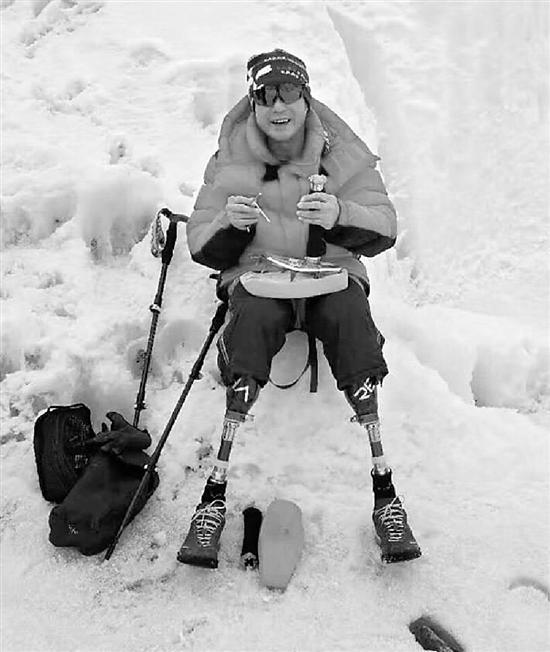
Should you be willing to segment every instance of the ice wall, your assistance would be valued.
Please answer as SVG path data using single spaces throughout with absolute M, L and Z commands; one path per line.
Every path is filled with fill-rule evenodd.
M 536 2 L 429 2 L 342 2 L 328 3 L 331 18 L 346 47 L 353 72 L 378 123 L 381 167 L 400 215 L 399 271 L 407 270 L 419 300 L 443 300 L 465 308 L 517 317 L 545 326 L 548 312 L 548 61 L 548 4 Z

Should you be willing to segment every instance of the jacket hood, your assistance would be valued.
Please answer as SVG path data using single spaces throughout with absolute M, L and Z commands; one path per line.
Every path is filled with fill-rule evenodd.
M 334 111 L 318 100 L 311 98 L 310 107 L 306 119 L 306 137 L 304 149 L 299 159 L 294 160 L 290 163 L 293 167 L 317 171 L 321 160 L 328 174 L 336 178 L 342 183 L 362 167 L 374 167 L 379 159 L 343 120 Z M 271 154 L 258 127 L 247 95 L 232 108 L 223 120 L 218 141 L 219 147 L 218 164 L 250 161 L 254 160 L 273 165 L 279 165 L 280 161 Z

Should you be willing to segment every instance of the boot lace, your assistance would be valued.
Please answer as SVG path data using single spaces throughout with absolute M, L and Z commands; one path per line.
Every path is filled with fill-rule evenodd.
M 213 535 L 222 523 L 225 517 L 225 503 L 222 499 L 217 499 L 196 510 L 192 518 L 192 522 L 194 522 L 196 526 L 197 537 L 199 544 L 203 547 L 209 546 Z
M 388 540 L 393 542 L 401 540 L 405 529 L 405 511 L 402 506 L 400 499 L 396 496 L 392 501 L 383 507 L 375 511 L 376 516 L 388 534 Z

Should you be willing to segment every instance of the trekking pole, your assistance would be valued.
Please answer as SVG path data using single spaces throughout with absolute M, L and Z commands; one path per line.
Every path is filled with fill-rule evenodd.
M 153 232 L 152 253 L 156 256 L 161 255 L 162 265 L 156 295 L 149 309 L 153 314 L 146 351 L 144 355 L 141 379 L 134 409 L 133 427 L 138 426 L 141 411 L 146 410 L 145 397 L 145 391 L 151 360 L 153 347 L 159 316 L 161 310 L 163 294 L 169 265 L 172 259 L 177 235 L 177 225 L 178 221 L 187 222 L 189 218 L 185 215 L 172 213 L 169 209 L 163 208 L 157 214 Z M 161 215 L 167 217 L 170 221 L 165 239 L 160 222 Z M 159 248 L 163 245 L 162 250 Z
M 194 381 L 200 377 L 200 372 L 209 348 L 216 334 L 223 325 L 228 307 L 226 301 L 219 304 L 210 326 L 209 332 L 197 359 L 193 366 L 188 379 L 180 397 L 172 413 L 161 437 L 145 468 L 145 472 L 126 512 L 115 537 L 105 555 L 104 560 L 109 560 L 113 553 L 123 531 L 132 518 L 135 506 L 145 488 L 149 482 L 171 430 L 188 395 Z

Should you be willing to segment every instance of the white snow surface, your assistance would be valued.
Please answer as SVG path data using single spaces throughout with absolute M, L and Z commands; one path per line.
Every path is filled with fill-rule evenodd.
M 75 651 L 412 651 L 420 649 L 406 625 L 421 614 L 436 616 L 473 652 L 531 652 L 549 650 L 549 561 L 548 92 L 548 2 L 249 2 L 2 0 L 2 286 L 1 291 L 2 651 Z M 149 228 L 159 207 L 189 214 L 224 114 L 245 92 L 245 61 L 251 53 L 284 46 L 307 60 L 314 95 L 335 109 L 381 155 L 381 170 L 401 218 L 398 247 L 367 262 L 373 286 L 371 300 L 374 317 L 384 335 L 390 372 L 381 392 L 383 442 L 424 556 L 407 564 L 382 567 L 372 533 L 369 447 L 363 430 L 349 421 L 350 411 L 321 356 L 319 393 L 309 394 L 307 377 L 289 391 L 266 387 L 254 409 L 255 419 L 240 430 L 232 453 L 227 519 L 217 572 L 182 566 L 175 557 L 217 451 L 225 402 L 212 349 L 169 438 L 159 464 L 160 487 L 125 533 L 109 563 L 48 543 L 48 505 L 40 495 L 32 445 L 34 420 L 49 404 L 87 403 L 97 429 L 109 409 L 131 418 L 140 375 L 135 356 L 147 338 L 161 263 L 149 253 Z M 205 338 L 217 302 L 208 270 L 191 262 L 181 227 L 166 287 L 141 425 L 158 441 Z M 264 510 L 275 496 L 294 500 L 303 508 L 306 544 L 302 560 L 286 594 L 272 594 L 239 567 L 243 508 L 253 502 Z M 293 333 L 273 364 L 273 379 L 283 383 L 298 375 L 306 354 L 303 334 Z

